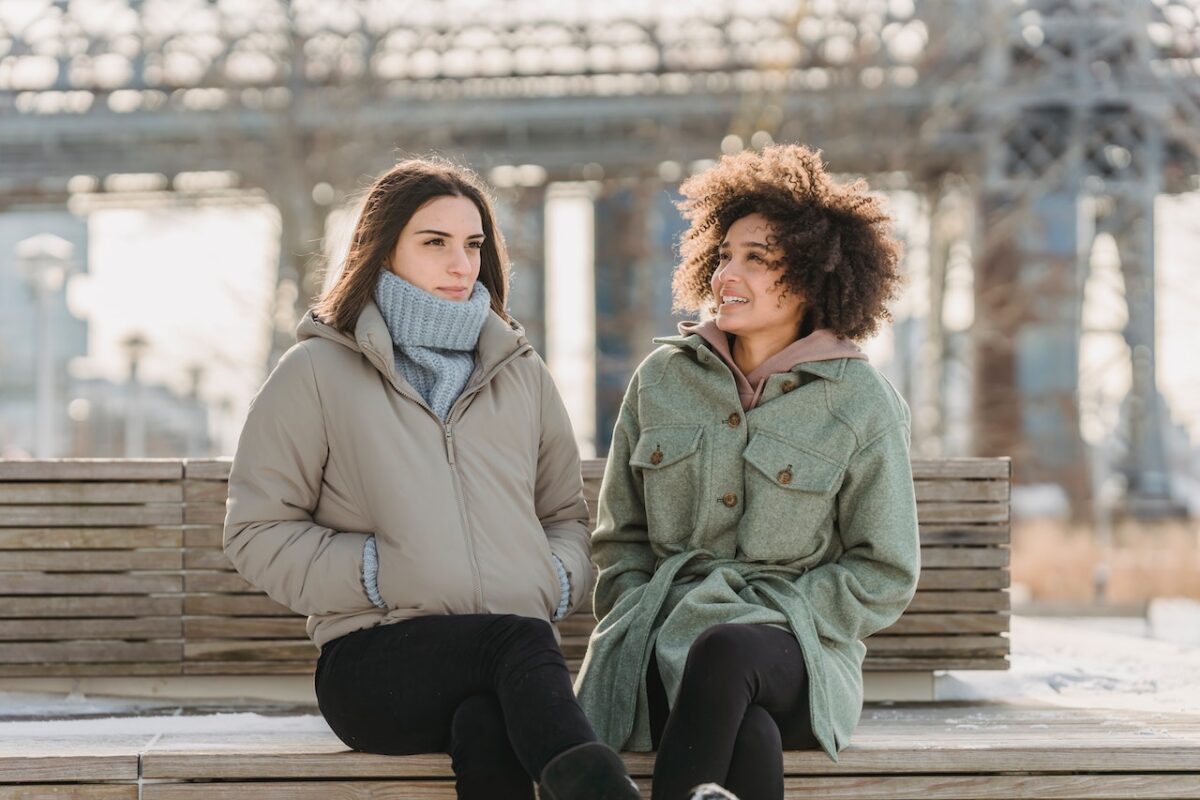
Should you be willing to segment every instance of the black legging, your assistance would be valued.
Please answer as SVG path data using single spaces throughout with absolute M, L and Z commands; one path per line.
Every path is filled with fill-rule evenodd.
M 656 751 L 652 798 L 656 800 L 685 800 L 696 785 L 712 781 L 732 791 L 742 800 L 781 800 L 784 796 L 782 749 L 810 749 L 818 746 L 811 727 L 807 675 L 800 646 L 791 633 L 766 625 L 725 624 L 706 629 L 691 646 L 674 706 L 668 710 L 666 694 L 656 658 L 652 656 L 647 681 L 652 740 Z
M 328 642 L 322 649 L 315 676 L 318 707 L 335 734 L 353 750 L 392 755 L 446 752 L 451 755 L 459 798 L 534 798 L 533 782 L 552 758 L 568 748 L 597 739 L 573 692 L 570 675 L 548 622 L 511 615 L 452 615 L 423 617 L 361 630 Z

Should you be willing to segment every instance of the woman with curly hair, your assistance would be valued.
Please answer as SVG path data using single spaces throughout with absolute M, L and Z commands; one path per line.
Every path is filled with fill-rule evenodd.
M 888 232 L 889 217 L 862 181 L 840 185 L 827 175 L 817 153 L 794 144 L 731 156 L 682 184 L 681 210 L 689 222 L 673 284 L 677 306 L 703 315 L 702 321 L 680 324 L 680 335 L 654 340 L 661 345 L 635 371 L 619 414 L 601 490 L 592 554 L 600 569 L 594 603 L 598 620 L 576 689 L 602 740 L 617 748 L 657 751 L 653 789 L 655 800 L 680 800 L 706 781 L 727 788 L 744 800 L 783 797 L 782 749 L 822 748 L 833 760 L 848 743 L 862 710 L 863 639 L 897 620 L 914 594 L 920 562 L 916 508 L 908 451 L 910 416 L 906 403 L 853 342 L 874 333 L 897 289 L 899 248 Z

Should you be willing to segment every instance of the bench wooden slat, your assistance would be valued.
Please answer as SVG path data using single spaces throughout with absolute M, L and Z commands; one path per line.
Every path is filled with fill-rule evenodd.
M 965 457 L 963 458 L 912 459 L 911 464 L 914 480 L 961 479 L 994 480 L 1007 481 L 1011 480 L 1011 459 L 986 457 L 982 458 Z
M 120 572 L 134 570 L 180 570 L 183 564 L 182 552 L 178 549 L 103 550 L 73 549 L 8 551 L 0 559 L 0 569 L 6 571 L 89 572 Z
M 1007 548 L 985 547 L 922 547 L 920 554 L 922 569 L 945 568 L 982 568 L 991 569 L 1007 567 L 1010 561 L 1010 552 Z
M 1011 607 L 1007 591 L 918 591 L 911 602 L 906 613 L 1006 611 Z
M 259 593 L 259 589 L 246 580 L 239 573 L 224 571 L 188 571 L 184 577 L 184 588 L 186 592 L 215 593 Z
M 183 522 L 183 505 L 10 505 L 3 508 L 4 525 L 12 527 L 49 526 L 75 527 L 93 525 L 97 527 L 179 525 Z
M 918 518 L 926 523 L 997 523 L 1009 521 L 1009 504 L 1005 502 L 973 503 L 947 502 L 918 502 Z
M 107 504 L 171 502 L 183 502 L 183 489 L 178 482 L 145 482 L 0 482 L 0 505 L 17 504 Z
M 0 481 L 159 481 L 180 480 L 183 476 L 183 465 L 179 459 L 40 459 L 36 460 L 0 460 Z
M 0 594 L 31 595 L 145 594 L 176 593 L 182 590 L 183 576 L 179 574 L 143 574 L 91 573 L 67 574 L 7 573 L 0 573 Z
M 181 659 L 175 658 L 158 662 L 102 662 L 86 661 L 74 662 L 57 659 L 34 663 L 7 663 L 0 659 L 0 677 L 140 677 L 153 677 L 181 675 Z
M 76 640 L 69 642 L 44 642 L 0 643 L 0 662 L 8 664 L 29 664 L 41 662 L 84 662 L 93 664 L 103 662 L 178 662 L 180 658 L 181 643 L 168 641 L 142 642 Z
M 313 675 L 317 654 L 310 642 L 309 647 L 314 650 L 312 660 L 248 661 L 227 661 L 221 660 L 209 661 L 191 660 L 183 661 L 181 666 L 182 674 L 189 675 Z
M 183 476 L 186 480 L 193 481 L 203 480 L 208 481 L 227 481 L 232 464 L 232 458 L 219 458 L 217 459 L 188 459 L 183 462 Z
M 204 481 L 194 480 L 185 480 L 183 484 L 183 495 L 185 503 L 198 505 L 209 504 L 225 505 L 228 493 L 227 482 L 208 480 Z
M 234 617 L 247 616 L 285 615 L 296 616 L 294 612 L 263 594 L 253 595 L 205 594 L 189 594 L 183 598 L 183 614 L 188 615 L 214 615 Z
M 21 549 L 125 549 L 167 547 L 180 547 L 183 543 L 183 532 L 178 528 L 137 527 L 132 528 L 0 528 L 0 550 Z M 1 566 L 6 556 L 0 556 Z
M 214 661 L 218 660 L 233 661 L 314 661 L 318 654 L 316 646 L 306 638 L 301 640 L 265 641 L 244 640 L 188 641 L 184 643 L 183 656 L 185 661 L 200 660 Z
M 138 780 L 139 758 L 138 753 L 114 753 L 102 755 L 79 754 L 75 755 L 0 756 L 0 779 L 6 783 L 37 782 L 59 793 L 43 795 L 52 798 L 106 797 L 102 794 L 69 794 L 69 784 L 45 784 L 44 781 L 97 781 Z M 14 791 L 8 796 L 17 797 L 42 797 L 36 794 L 23 794 Z M 22 792 L 27 790 L 32 792 L 35 787 L 2 787 L 8 789 L 19 788 Z M 96 784 L 82 788 L 96 789 Z M 127 793 L 113 797 L 129 797 Z M 137 798 L 135 785 L 132 797 Z
M 184 509 L 184 523 L 190 525 L 223 525 L 226 514 L 226 505 L 222 504 L 188 504 Z
M 180 638 L 183 634 L 183 622 L 179 616 L 160 616 L 137 618 L 34 619 L 0 619 L 0 641 L 19 641 L 94 639 L 146 640 Z
M 180 594 L 160 594 L 154 595 L 50 596 L 0 597 L 0 618 L 61 618 L 84 617 L 125 617 L 178 616 L 183 612 L 184 600 Z
M 183 620 L 184 636 L 190 640 L 201 639 L 269 639 L 292 638 L 307 641 L 305 627 L 305 618 L 297 615 L 286 617 L 279 616 L 259 617 L 188 617 Z
M 949 480 L 935 480 L 926 479 L 913 481 L 917 502 L 1007 502 L 1009 498 L 1009 485 L 1007 481 Z
M 138 786 L 125 784 L 90 784 L 73 783 L 62 784 L 0 785 L 0 800 L 139 800 Z
M 921 571 L 918 581 L 918 590 L 975 590 L 1008 588 L 1011 577 L 1007 571 L 992 569 L 928 569 Z
M 210 525 L 199 527 L 189 526 L 183 530 L 183 539 L 185 548 L 222 548 L 223 542 L 223 527 Z
M 928 523 L 923 521 L 919 523 L 920 539 L 923 546 L 952 545 L 1008 545 L 1011 541 L 1011 530 L 1007 523 L 974 524 Z

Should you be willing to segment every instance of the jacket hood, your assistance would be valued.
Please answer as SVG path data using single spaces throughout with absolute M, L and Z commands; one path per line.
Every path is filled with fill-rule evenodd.
M 312 338 L 327 339 L 364 355 L 377 370 L 394 383 L 403 381 L 395 369 L 393 341 L 382 314 L 373 298 L 368 300 L 357 320 L 352 336 L 320 321 L 312 309 L 305 313 L 297 327 L 297 342 Z M 485 375 L 514 356 L 532 348 L 520 324 L 507 322 L 493 311 L 489 311 L 480 334 L 476 350 L 476 374 Z
M 827 362 L 835 362 L 845 359 L 868 360 L 866 355 L 854 342 L 837 336 L 831 329 L 819 329 L 808 335 L 795 341 L 771 357 L 748 374 L 744 374 L 734 361 L 728 335 L 718 327 L 714 320 L 681 322 L 678 327 L 680 337 L 666 337 L 657 341 L 668 344 L 702 346 L 701 342 L 719 356 L 733 374 L 744 410 L 749 410 L 757 405 L 767 378 L 774 374 L 799 370 L 813 373 L 828 379 L 836 379 L 842 370 L 831 371 L 832 364 L 826 364 L 824 368 L 807 366 Z

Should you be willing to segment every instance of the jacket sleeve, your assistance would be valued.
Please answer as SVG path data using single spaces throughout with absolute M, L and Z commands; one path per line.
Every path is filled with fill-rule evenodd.
M 633 472 L 629 465 L 631 454 L 640 434 L 636 410 L 638 377 L 635 373 L 628 389 L 615 426 L 599 497 L 597 526 L 592 538 L 593 557 L 599 569 L 594 601 L 594 614 L 601 620 L 627 591 L 650 581 L 657 561 L 649 543 L 641 475 Z
M 918 579 L 920 558 L 917 513 L 909 454 L 907 425 L 898 422 L 855 452 L 836 501 L 839 518 L 839 533 L 845 550 L 840 558 L 809 571 L 796 580 L 796 587 L 811 607 L 819 636 L 842 642 L 861 640 L 896 622 L 913 597 Z
M 319 394 L 310 354 L 302 345 L 287 351 L 252 401 L 232 465 L 224 531 L 224 551 L 242 575 L 276 601 L 304 615 L 348 612 L 374 607 L 363 585 L 363 549 L 369 534 L 341 532 L 316 524 L 311 516 L 319 498 L 328 445 Z
M 567 411 L 547 368 L 541 364 L 541 431 L 539 440 L 535 487 L 535 512 L 544 529 L 551 553 L 558 558 L 566 571 L 570 587 L 570 600 L 564 616 L 574 610 L 586 596 L 591 587 L 593 575 L 588 530 L 588 511 L 584 496 L 578 447 Z

